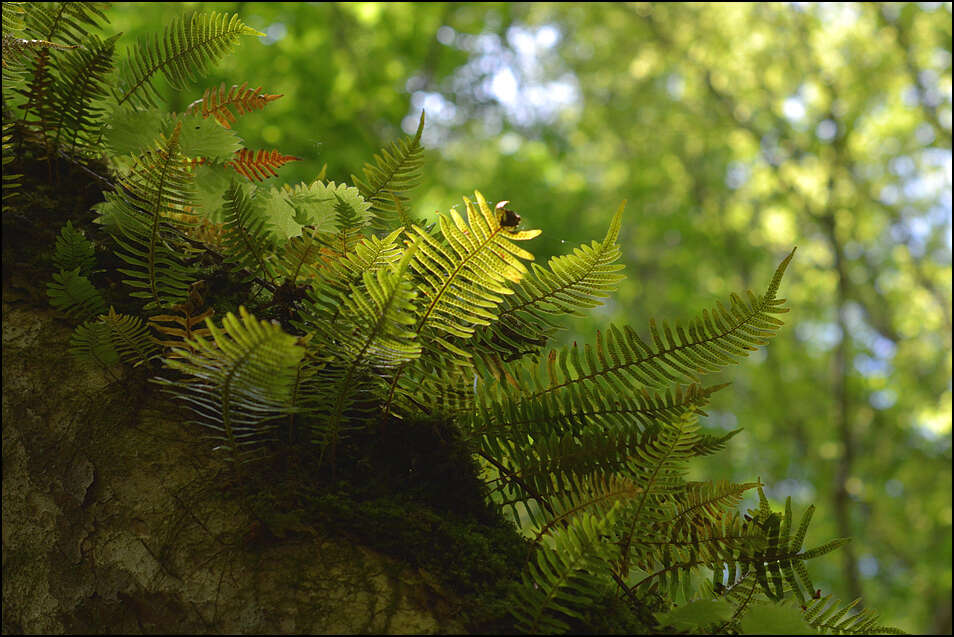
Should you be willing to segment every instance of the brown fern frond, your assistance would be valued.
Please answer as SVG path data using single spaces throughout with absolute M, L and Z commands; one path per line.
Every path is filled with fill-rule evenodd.
M 148 324 L 160 335 L 156 339 L 156 343 L 167 350 L 166 358 L 173 358 L 178 357 L 174 352 L 168 351 L 174 348 L 195 351 L 188 343 L 188 340 L 198 337 L 208 337 L 212 335 L 207 327 L 203 327 L 204 321 L 215 313 L 212 307 L 203 309 L 204 299 L 202 295 L 205 285 L 204 281 L 198 281 L 190 286 L 188 300 L 171 308 L 175 314 L 166 314 L 156 315 L 150 318 Z
M 242 149 L 236 153 L 236 158 L 226 164 L 251 181 L 261 181 L 272 176 L 277 176 L 276 168 L 293 161 L 300 161 L 302 158 L 282 154 L 277 150 L 266 151 L 266 150 L 253 151 Z
M 233 106 L 241 116 L 251 111 L 263 109 L 267 103 L 282 97 L 282 94 L 267 94 L 262 92 L 262 86 L 255 89 L 248 89 L 246 82 L 239 86 L 233 85 L 227 92 L 224 82 L 218 89 L 212 88 L 206 89 L 202 97 L 188 106 L 188 114 L 201 114 L 204 119 L 213 116 L 224 127 L 229 129 L 237 117 L 232 110 Z

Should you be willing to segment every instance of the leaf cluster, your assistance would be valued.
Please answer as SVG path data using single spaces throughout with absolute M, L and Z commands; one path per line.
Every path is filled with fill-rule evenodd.
M 539 266 L 525 246 L 541 232 L 525 228 L 507 201 L 489 203 L 479 191 L 428 227 L 409 215 L 410 193 L 421 176 L 423 112 L 416 133 L 383 149 L 351 185 L 318 179 L 291 187 L 266 188 L 260 182 L 293 156 L 243 149 L 233 128 L 236 117 L 280 97 L 240 87 L 211 89 L 183 115 L 157 110 L 155 81 L 161 76 L 178 89 L 202 75 L 245 35 L 260 35 L 235 16 L 200 14 L 173 22 L 156 38 L 141 41 L 121 65 L 115 91 L 105 91 L 113 43 L 86 33 L 104 17 L 95 7 L 73 9 L 66 3 L 26 11 L 29 33 L 83 44 L 82 52 L 55 57 L 56 46 L 38 46 L 22 87 L 20 141 L 32 140 L 48 152 L 111 156 L 115 187 L 96 208 L 97 221 L 111 237 L 123 280 L 139 314 L 118 314 L 90 278 L 96 267 L 95 249 L 71 223 L 63 227 L 54 252 L 55 273 L 47 291 L 53 307 L 78 324 L 70 348 L 76 356 L 111 368 L 121 363 L 158 368 L 157 382 L 185 407 L 242 484 L 282 454 L 308 459 L 306 474 L 335 478 L 339 466 L 360 461 L 347 457 L 348 443 L 359 435 L 384 441 L 422 421 L 447 430 L 469 459 L 478 461 L 487 500 L 495 511 L 507 513 L 527 540 L 521 575 L 508 598 L 516 628 L 528 633 L 579 631 L 608 600 L 646 618 L 646 609 L 660 610 L 644 629 L 760 631 L 768 620 L 785 623 L 797 601 L 796 619 L 814 628 L 843 632 L 885 632 L 869 611 L 850 616 L 820 604 L 804 563 L 842 545 L 843 539 L 802 550 L 813 507 L 794 525 L 790 501 L 782 512 L 773 512 L 760 483 L 693 482 L 685 480 L 691 459 L 718 452 L 736 432 L 717 434 L 702 431 L 698 420 L 717 385 L 705 385 L 702 377 L 736 363 L 778 334 L 786 308 L 777 293 L 795 250 L 782 260 L 763 293 L 736 294 L 682 323 L 650 322 L 648 337 L 625 325 L 595 332 L 593 342 L 546 351 L 561 318 L 599 306 L 622 279 L 618 240 L 624 211 L 621 204 L 603 237 Z M 222 276 L 244 293 L 216 322 L 208 299 Z M 758 489 L 759 507 L 743 514 L 736 509 L 750 489 Z M 429 467 L 395 461 L 395 466 L 439 480 Z M 401 459 L 399 443 L 386 451 Z

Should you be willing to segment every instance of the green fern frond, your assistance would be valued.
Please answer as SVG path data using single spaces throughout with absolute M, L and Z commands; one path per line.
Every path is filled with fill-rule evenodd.
M 446 244 L 440 243 L 426 231 L 415 225 L 417 252 L 412 267 L 423 281 L 421 287 L 426 301 L 416 328 L 420 332 L 427 329 L 430 337 L 456 354 L 460 350 L 439 337 L 438 332 L 464 338 L 472 337 L 476 326 L 489 324 L 497 318 L 493 310 L 500 304 L 503 295 L 514 294 L 507 283 L 520 283 L 527 271 L 521 260 L 532 260 L 533 255 L 515 245 L 515 241 L 529 240 L 539 235 L 539 230 L 518 231 L 502 226 L 497 214 L 489 207 L 481 194 L 476 192 L 476 207 L 466 196 L 467 222 L 452 209 L 450 218 L 439 214 L 439 227 Z
M 351 285 L 359 283 L 366 273 L 389 267 L 398 263 L 403 254 L 402 247 L 395 242 L 404 230 L 400 228 L 382 239 L 372 235 L 360 241 L 352 251 L 343 256 L 333 256 L 316 267 L 317 279 L 313 282 L 305 303 L 299 314 L 299 319 L 293 322 L 294 326 L 306 332 L 318 329 L 323 325 L 336 321 L 341 311 L 338 299 L 348 291 Z
M 262 86 L 255 89 L 248 89 L 246 81 L 240 86 L 233 85 L 227 92 L 224 82 L 218 89 L 211 88 L 204 90 L 203 97 L 190 104 L 187 110 L 190 114 L 200 114 L 204 118 L 213 117 L 222 126 L 228 129 L 236 119 L 233 109 L 237 110 L 240 116 L 255 110 L 263 109 L 269 102 L 279 99 L 282 95 L 262 93 Z
M 173 305 L 184 301 L 188 297 L 189 286 L 198 278 L 195 269 L 184 262 L 181 249 L 174 247 L 183 225 L 194 221 L 194 215 L 187 211 L 191 209 L 192 174 L 185 168 L 178 150 L 178 136 L 182 125 L 178 123 L 170 138 L 158 143 L 154 151 L 138 158 L 129 175 L 120 181 L 120 195 L 105 193 L 113 237 L 122 248 L 117 255 L 132 268 L 123 268 L 118 270 L 129 277 L 123 282 L 135 289 L 130 296 L 147 300 L 147 309 Z
M 160 94 L 155 85 L 156 76 L 163 75 L 172 87 L 181 90 L 190 82 L 207 73 L 209 69 L 236 46 L 242 35 L 261 36 L 265 35 L 242 23 L 238 16 L 214 12 L 195 14 L 185 19 L 175 18 L 160 37 L 151 40 L 140 40 L 123 65 L 121 89 L 114 91 L 118 106 L 128 102 L 142 108 L 155 106 Z
M 364 272 L 361 285 L 351 285 L 348 293 L 339 297 L 341 311 L 336 321 L 316 326 L 325 346 L 317 354 L 325 364 L 322 375 L 325 386 L 313 400 L 317 415 L 316 439 L 331 446 L 333 455 L 340 429 L 358 395 L 384 394 L 387 389 L 387 379 L 394 369 L 420 356 L 421 349 L 413 330 L 415 289 L 405 274 L 413 254 L 413 249 L 407 251 L 397 266 Z M 372 414 L 377 406 L 373 403 L 369 410 Z
M 744 492 L 759 487 L 761 483 L 731 483 L 725 480 L 720 480 L 713 482 L 691 482 L 686 485 L 686 489 L 671 501 L 674 508 L 673 516 L 665 522 L 678 533 L 679 529 L 721 519 L 724 513 L 734 510 L 741 502 Z
M 502 300 L 502 295 L 513 294 L 510 283 L 519 283 L 527 271 L 521 260 L 531 260 L 534 256 L 513 243 L 531 239 L 540 234 L 539 230 L 517 230 L 514 226 L 502 225 L 500 213 L 490 208 L 480 192 L 475 192 L 476 205 L 466 198 L 467 222 L 453 209 L 449 217 L 439 213 L 438 221 L 443 243 L 419 226 L 413 226 L 416 251 L 411 267 L 419 280 L 418 286 L 422 296 L 422 307 L 415 330 L 421 336 L 422 356 L 408 375 L 401 369 L 395 374 L 390 394 L 382 409 L 383 414 L 390 414 L 396 401 L 414 404 L 413 411 L 420 408 L 419 396 L 421 383 L 446 375 L 446 370 L 455 366 L 470 366 L 470 354 L 451 340 L 471 338 L 476 326 L 489 324 L 497 318 L 493 311 Z
M 101 2 L 59 2 L 55 3 L 34 4 L 26 14 L 25 24 L 27 32 L 30 36 L 41 40 L 56 41 L 72 45 L 82 42 L 91 29 L 100 29 L 103 22 L 110 23 L 102 10 L 106 5 Z
M 197 418 L 192 421 L 208 429 L 217 449 L 226 452 L 239 472 L 242 464 L 260 455 L 268 444 L 276 439 L 276 421 L 292 411 L 290 404 L 304 350 L 297 337 L 286 334 L 275 324 L 257 320 L 240 306 L 238 317 L 231 313 L 227 314 L 220 329 L 211 320 L 206 323 L 213 340 L 208 341 L 200 337 L 189 341 L 195 352 L 179 350 L 180 359 L 166 359 L 167 365 L 185 375 L 183 380 L 157 379 L 176 398 L 185 402 Z
M 527 508 L 527 524 L 521 524 L 522 528 L 533 533 L 532 545 L 538 544 L 547 536 L 567 526 L 571 519 L 584 513 L 591 513 L 606 517 L 621 502 L 636 497 L 640 492 L 640 488 L 626 478 L 601 473 L 581 479 L 580 483 L 571 491 L 549 498 L 549 507 L 544 515 L 544 509 L 531 507 Z
M 53 258 L 54 266 L 62 271 L 78 269 L 80 275 L 89 275 L 93 270 L 95 266 L 94 245 L 87 240 L 81 231 L 73 227 L 72 222 L 68 221 L 60 230 L 55 243 Z
M 420 182 L 423 147 L 420 142 L 426 116 L 422 113 L 417 130 L 413 138 L 406 138 L 393 143 L 374 157 L 375 165 L 364 164 L 364 180 L 353 175 L 351 180 L 358 188 L 363 198 L 371 204 L 371 227 L 376 232 L 389 232 L 399 225 L 409 229 L 415 221 L 404 213 L 408 203 L 408 193 Z
M 93 285 L 87 277 L 80 274 L 80 266 L 70 270 L 64 270 L 53 274 L 53 281 L 47 284 L 47 294 L 53 307 L 71 319 L 82 320 L 97 316 L 106 311 L 106 304 L 101 294 Z
M 869 608 L 849 615 L 848 612 L 861 602 L 860 597 L 843 608 L 839 600 L 833 600 L 832 594 L 827 596 L 810 600 L 803 614 L 804 619 L 815 629 L 828 634 L 849 635 L 905 634 L 903 630 L 878 624 L 879 614 Z
M 267 229 L 266 220 L 254 210 L 254 202 L 244 187 L 234 180 L 225 193 L 224 202 L 224 235 L 225 253 L 236 268 L 245 270 L 246 275 L 253 277 L 260 277 L 270 282 L 274 282 L 273 264 L 268 260 L 273 248 L 270 234 Z
M 30 10 L 26 12 L 24 21 L 27 38 L 25 46 L 37 52 L 29 65 L 27 85 L 19 92 L 26 97 L 26 103 L 21 106 L 24 110 L 22 121 L 28 128 L 39 132 L 42 137 L 44 146 L 49 146 L 49 127 L 56 117 L 55 90 L 58 74 L 58 63 L 51 54 L 53 50 L 74 48 L 85 39 L 90 30 L 99 28 L 101 22 L 108 22 L 100 7 L 102 3 L 70 2 L 43 4 L 31 3 Z
M 68 351 L 76 360 L 95 362 L 107 370 L 120 362 L 120 358 L 113 344 L 109 326 L 101 321 L 97 320 L 89 320 L 76 327 L 70 339 Z
M 59 65 L 61 77 L 55 88 L 55 116 L 50 134 L 54 146 L 61 147 L 72 155 L 79 150 L 91 151 L 96 148 L 93 136 L 101 131 L 104 108 L 97 103 L 107 97 L 106 80 L 113 67 L 113 55 L 118 34 L 104 41 L 91 34 L 83 42 L 83 46 L 62 56 Z
M 621 254 L 617 243 L 625 201 L 614 215 L 603 241 L 580 245 L 570 254 L 552 258 L 545 269 L 533 263 L 532 270 L 515 290 L 513 295 L 506 297 L 499 307 L 497 321 L 478 330 L 475 335 L 474 349 L 501 356 L 505 362 L 527 354 L 533 354 L 543 347 L 552 333 L 561 328 L 553 322 L 553 317 L 567 314 L 580 316 L 580 310 L 599 306 L 625 276 L 616 273 L 625 266 L 615 263 Z
M 514 592 L 511 609 L 519 630 L 529 634 L 548 633 L 553 634 L 566 632 L 570 627 L 568 620 L 583 619 L 582 611 L 605 593 L 610 584 L 599 574 L 605 569 L 605 561 L 614 553 L 614 548 L 605 538 L 611 534 L 615 519 L 611 512 L 607 515 L 595 515 L 583 513 L 573 518 L 569 526 L 552 535 L 550 546 L 540 547 L 523 578 L 523 585 Z
M 628 325 L 622 332 L 613 325 L 605 337 L 598 330 L 596 346 L 585 345 L 582 354 L 578 345 L 551 352 L 546 363 L 547 381 L 542 383 L 535 366 L 516 375 L 524 377 L 523 393 L 534 398 L 581 384 L 588 386 L 587 391 L 622 393 L 643 387 L 660 387 L 684 380 L 696 382 L 699 375 L 733 363 L 775 335 L 782 322 L 772 315 L 789 311 L 783 305 L 785 299 L 776 299 L 775 295 L 786 267 L 794 255 L 794 250 L 779 265 L 765 294 L 757 297 L 749 291 L 747 301 L 733 293 L 729 309 L 719 303 L 712 311 L 704 310 L 702 316 L 691 321 L 687 327 L 662 325 L 662 335 L 654 320 L 650 323 L 653 345 L 646 344 Z
M 623 512 L 625 526 L 621 538 L 621 559 L 617 572 L 624 580 L 628 573 L 632 547 L 637 537 L 643 537 L 641 531 L 656 523 L 665 521 L 666 513 L 660 504 L 676 495 L 685 488 L 684 475 L 687 470 L 687 461 L 692 457 L 693 449 L 699 438 L 696 410 L 690 408 L 677 420 L 661 427 L 655 432 L 647 432 L 636 447 L 636 455 L 628 465 L 626 473 L 642 491 Z

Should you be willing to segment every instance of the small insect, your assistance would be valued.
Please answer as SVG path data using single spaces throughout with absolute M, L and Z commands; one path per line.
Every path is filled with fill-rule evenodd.
M 520 215 L 505 206 L 509 203 L 508 199 L 497 203 L 496 208 L 498 215 L 499 222 L 502 228 L 509 230 L 516 228 L 519 224 L 521 220 Z

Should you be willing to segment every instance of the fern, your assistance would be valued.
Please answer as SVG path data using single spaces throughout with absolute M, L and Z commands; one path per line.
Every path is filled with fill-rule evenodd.
M 111 342 L 120 360 L 135 367 L 148 363 L 158 357 L 159 349 L 155 340 L 149 333 L 141 318 L 117 313 L 111 306 L 109 312 L 99 317 L 100 321 L 108 327 Z
M 413 138 L 400 140 L 381 150 L 380 154 L 374 157 L 375 165 L 365 163 L 363 180 L 352 175 L 352 181 L 358 188 L 363 198 L 371 203 L 371 228 L 377 232 L 387 232 L 399 224 L 409 229 L 414 222 L 405 212 L 408 202 L 408 194 L 420 181 L 423 147 L 420 142 L 426 115 L 422 112 L 417 130 Z
M 82 232 L 73 227 L 72 223 L 68 221 L 61 229 L 54 246 L 53 261 L 55 267 L 62 271 L 77 269 L 80 274 L 85 276 L 90 274 L 95 266 L 94 246 L 85 237 Z
M 905 634 L 900 629 L 878 625 L 879 614 L 869 608 L 852 614 L 847 613 L 861 602 L 860 597 L 844 607 L 831 595 L 810 600 L 804 614 L 805 620 L 815 629 L 830 634 L 866 635 L 883 634 Z
M 64 270 L 53 274 L 53 281 L 47 284 L 47 294 L 53 307 L 72 319 L 82 320 L 96 316 L 106 311 L 105 301 L 100 293 L 93 285 L 86 276 L 80 275 L 80 266 L 68 271 Z
M 236 153 L 235 158 L 225 164 L 251 181 L 262 181 L 267 178 L 278 174 L 275 169 L 287 163 L 302 159 L 289 155 L 283 155 L 277 150 L 266 151 L 262 150 L 255 152 L 243 149 Z
M 188 112 L 192 114 L 200 114 L 205 118 L 212 116 L 219 124 L 228 129 L 236 119 L 233 109 L 237 110 L 240 115 L 256 110 L 263 109 L 269 102 L 279 99 L 282 95 L 267 94 L 262 92 L 262 88 L 248 89 L 247 82 L 239 86 L 233 85 L 227 92 L 224 83 L 217 89 L 206 89 L 201 98 L 189 105 Z
M 620 283 L 621 204 L 603 237 L 539 266 L 520 244 L 540 232 L 519 229 L 520 217 L 501 201 L 493 208 L 478 191 L 464 213 L 438 214 L 436 225 L 425 227 L 411 216 L 409 193 L 421 179 L 423 112 L 416 133 L 383 149 L 351 185 L 322 181 L 264 189 L 259 184 L 295 158 L 278 150 L 250 152 L 231 128 L 239 117 L 280 97 L 242 86 L 210 88 L 180 116 L 157 109 L 160 75 L 179 90 L 209 70 L 244 35 L 260 35 L 235 16 L 212 13 L 175 21 L 157 38 L 140 42 L 121 67 L 110 114 L 102 110 L 116 42 L 89 33 L 103 18 L 98 8 L 64 3 L 29 7 L 22 30 L 4 5 L 4 79 L 24 70 L 26 79 L 16 84 L 24 112 L 18 127 L 4 125 L 4 167 L 14 161 L 13 137 L 44 151 L 85 158 L 112 151 L 116 186 L 96 208 L 99 221 L 116 240 L 122 273 L 144 315 L 119 314 L 89 281 L 96 266 L 94 248 L 71 223 L 61 229 L 52 258 L 58 271 L 46 288 L 53 307 L 80 324 L 69 342 L 74 357 L 104 365 L 150 366 L 161 356 L 168 372 L 156 381 L 183 404 L 233 466 L 240 482 L 253 461 L 307 444 L 335 471 L 341 451 L 424 422 L 449 434 L 482 462 L 485 493 L 501 511 L 510 511 L 528 541 L 527 568 L 510 599 L 516 626 L 529 633 L 580 630 L 608 599 L 640 611 L 659 606 L 658 618 L 677 629 L 739 632 L 775 611 L 800 616 L 787 597 L 804 605 L 804 619 L 815 629 L 854 633 L 889 632 L 869 610 L 855 615 L 816 592 L 804 563 L 840 547 L 843 538 L 803 549 L 813 507 L 796 523 L 788 500 L 782 512 L 772 511 L 759 482 L 687 482 L 690 460 L 722 449 L 737 432 L 704 433 L 698 420 L 713 393 L 725 385 L 704 386 L 700 377 L 734 363 L 777 334 L 785 301 L 775 297 L 792 252 L 780 263 L 764 295 L 734 296 L 683 325 L 651 322 L 646 342 L 630 326 L 597 332 L 595 343 L 543 352 L 563 315 L 577 315 L 602 303 Z M 241 305 L 216 325 L 212 308 L 234 303 L 220 294 L 221 276 L 251 292 L 255 313 L 282 321 L 260 321 Z M 759 491 L 759 505 L 744 516 L 736 510 L 745 491 Z M 4 174 L 4 203 L 12 184 Z M 689 607 L 705 615 L 694 624 Z
M 103 107 L 97 103 L 107 97 L 106 80 L 113 67 L 113 53 L 119 33 L 104 41 L 92 34 L 83 41 L 83 46 L 64 55 L 60 65 L 62 78 L 55 88 L 55 115 L 51 133 L 53 145 L 64 148 L 69 154 L 76 154 L 80 149 L 88 151 L 95 148 L 94 134 L 98 134 L 102 127 Z
M 662 334 L 654 321 L 649 322 L 653 345 L 646 344 L 629 326 L 622 331 L 612 325 L 605 339 L 598 331 L 595 346 L 586 345 L 582 354 L 577 346 L 550 353 L 546 364 L 547 381 L 542 383 L 534 367 L 519 370 L 524 381 L 520 386 L 525 395 L 534 398 L 582 385 L 601 391 L 620 393 L 643 387 L 661 387 L 684 379 L 696 383 L 699 374 L 716 371 L 723 366 L 735 363 L 758 345 L 765 345 L 783 323 L 772 315 L 789 311 L 782 306 L 784 299 L 775 298 L 779 283 L 793 255 L 794 250 L 779 265 L 765 294 L 757 297 L 749 291 L 745 300 L 733 293 L 729 309 L 720 304 L 690 322 L 687 327 L 662 325 Z
M 178 350 L 179 359 L 167 359 L 168 366 L 188 376 L 186 380 L 161 379 L 157 381 L 178 398 L 186 402 L 196 417 L 191 421 L 208 429 L 217 449 L 225 452 L 238 473 L 242 464 L 261 456 L 267 447 L 267 443 L 276 439 L 276 421 L 292 411 L 290 403 L 299 365 L 304 353 L 296 337 L 285 334 L 280 328 L 265 321 L 258 321 L 241 306 L 237 317 L 229 312 L 219 329 L 211 321 L 207 324 L 212 336 L 211 342 L 199 337 L 187 342 L 196 351 Z
M 551 259 L 546 270 L 533 264 L 532 271 L 512 295 L 507 297 L 501 305 L 496 322 L 480 330 L 475 336 L 474 348 L 501 357 L 506 361 L 535 353 L 544 346 L 551 334 L 560 327 L 552 321 L 557 316 L 566 314 L 579 315 L 581 310 L 600 305 L 600 299 L 609 295 L 624 276 L 616 274 L 623 266 L 614 263 L 619 259 L 620 249 L 616 242 L 619 234 L 624 203 L 616 212 L 603 241 L 581 246 L 571 254 Z
M 107 370 L 120 362 L 120 358 L 113 344 L 109 326 L 99 320 L 90 320 L 83 323 L 76 328 L 71 336 L 68 351 L 76 360 L 94 362 Z
M 512 610 L 521 631 L 532 634 L 566 632 L 569 627 L 566 620 L 570 618 L 582 619 L 581 609 L 604 594 L 609 586 L 598 574 L 605 559 L 612 551 L 611 545 L 602 538 L 612 531 L 613 515 L 599 516 L 584 513 L 574 518 L 571 524 L 553 537 L 552 547 L 543 547 L 538 551 L 524 578 L 524 584 L 516 593 L 516 602 Z
M 197 273 L 172 246 L 176 235 L 181 233 L 180 226 L 192 217 L 186 212 L 191 201 L 192 177 L 180 160 L 178 149 L 178 136 L 182 127 L 179 123 L 168 140 L 160 141 L 152 152 L 139 158 L 128 176 L 121 181 L 121 195 L 107 197 L 107 201 L 113 205 L 113 236 L 122 249 L 118 254 L 123 261 L 132 267 L 118 270 L 129 277 L 123 281 L 135 289 L 130 296 L 147 299 L 147 308 L 158 308 L 178 304 L 186 299 L 189 287 L 197 278 Z
M 157 76 L 162 75 L 173 88 L 182 89 L 190 82 L 207 73 L 210 68 L 237 44 L 240 37 L 246 35 L 265 36 L 241 22 L 238 16 L 214 12 L 206 14 L 197 13 L 186 19 L 175 19 L 165 30 L 161 37 L 139 42 L 122 66 L 122 87 L 114 92 L 117 104 L 122 106 L 127 101 L 141 108 L 154 107 L 160 95 L 155 83 Z

